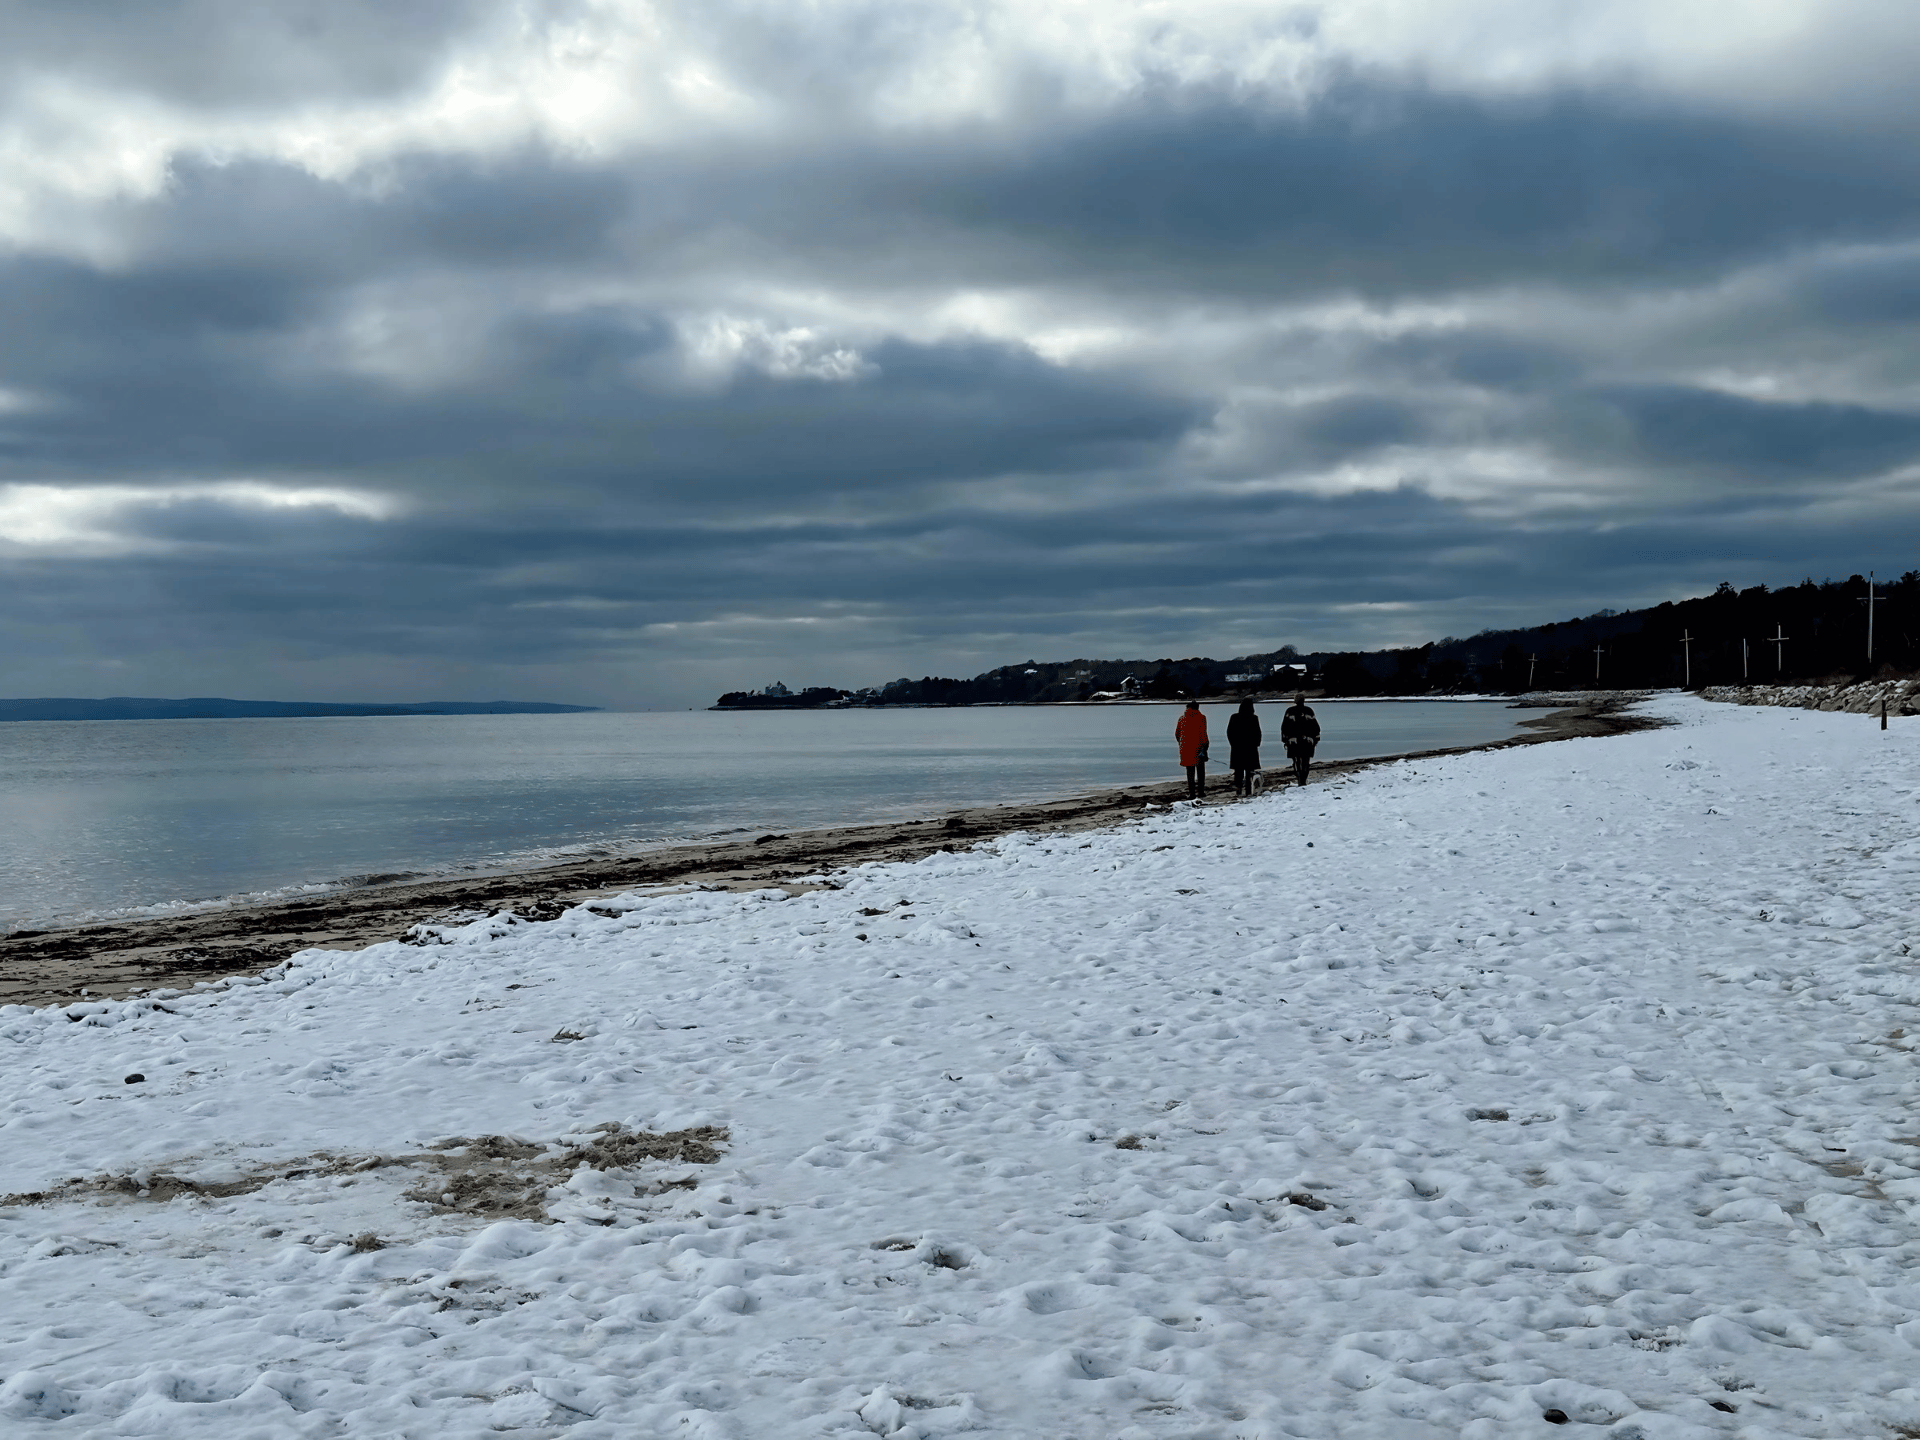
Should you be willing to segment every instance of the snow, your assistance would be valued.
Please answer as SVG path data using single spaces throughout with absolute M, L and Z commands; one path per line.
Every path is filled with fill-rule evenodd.
M 1007 837 L 972 851 L 846 872 L 838 891 L 642 895 L 538 925 L 500 916 L 356 953 L 306 952 L 266 979 L 171 998 L 0 1013 L 0 1192 L 51 1192 L 0 1209 L 0 1428 L 10 1435 L 272 1436 L 1127 1437 L 1862 1436 L 1920 1432 L 1920 918 L 1920 726 L 1665 697 L 1648 703 L 1673 729 L 1384 766 L 1242 804 L 1158 810 L 1112 832 Z M 477 1152 L 448 1141 L 509 1135 L 533 1209 L 519 1218 L 446 1206 L 437 1187 Z M 719 1156 L 569 1169 L 613 1121 L 633 1132 L 725 1127 Z

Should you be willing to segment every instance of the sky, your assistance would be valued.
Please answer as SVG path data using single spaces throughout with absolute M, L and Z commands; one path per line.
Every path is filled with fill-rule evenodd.
M 0 0 L 0 693 L 354 700 L 542 699 L 630 709 L 687 707 L 771 682 L 860 686 L 1023 660 L 1383 647 L 1749 585 L 1920 567 L 1920 28 L 1910 0 L 1051 0 L 409 0 Z

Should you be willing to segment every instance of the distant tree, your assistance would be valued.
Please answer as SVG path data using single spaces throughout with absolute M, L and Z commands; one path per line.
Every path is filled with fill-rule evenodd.
M 1527 684 L 1527 663 L 1519 645 L 1515 643 L 1508 643 L 1501 652 L 1496 681 L 1487 688 L 1516 693 Z
M 1428 665 L 1434 648 L 1431 644 L 1424 647 L 1405 649 L 1394 652 L 1395 669 L 1390 682 L 1382 688 L 1396 694 L 1413 694 L 1422 693 L 1429 688 Z
M 1173 699 L 1186 698 L 1188 692 L 1179 682 L 1169 661 L 1162 661 L 1158 670 L 1144 687 L 1144 692 L 1150 699 Z
M 1292 645 L 1226 662 L 1206 658 L 1094 661 L 1003 666 L 968 680 L 930 676 L 901 679 L 853 697 L 829 687 L 810 687 L 799 693 L 729 691 L 719 702 L 727 708 L 799 708 L 853 698 L 855 703 L 962 705 L 1080 698 L 1142 678 L 1138 693 L 1169 699 L 1222 694 L 1229 674 L 1270 674 L 1275 664 L 1301 663 L 1316 671 L 1327 694 L 1421 693 L 1473 683 L 1486 690 L 1518 691 L 1528 683 L 1528 670 L 1539 688 L 1579 687 L 1594 682 L 1594 647 L 1603 650 L 1602 684 L 1613 686 L 1678 685 L 1690 650 L 1695 684 L 1754 681 L 1862 678 L 1888 667 L 1905 673 L 1920 669 L 1920 569 L 1874 585 L 1874 655 L 1866 656 L 1866 580 L 1861 576 L 1770 589 L 1762 583 L 1737 591 L 1731 582 L 1720 582 L 1711 593 L 1620 614 L 1604 608 L 1588 616 L 1509 630 L 1487 630 L 1467 642 L 1452 637 L 1424 646 L 1367 652 L 1301 653 Z
M 1376 693 L 1377 682 L 1359 654 L 1353 651 L 1328 656 L 1322 666 L 1322 689 L 1330 696 L 1356 696 Z

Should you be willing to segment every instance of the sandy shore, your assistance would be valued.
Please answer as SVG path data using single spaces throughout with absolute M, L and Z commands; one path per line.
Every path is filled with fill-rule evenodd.
M 61 1005 L 84 997 L 119 997 L 156 988 L 185 989 L 226 976 L 258 973 L 307 948 L 354 949 L 404 936 L 417 923 L 510 910 L 527 919 L 548 919 L 565 909 L 624 892 L 674 886 L 726 889 L 817 888 L 824 872 L 871 861 L 905 861 L 1018 830 L 1071 832 L 1113 825 L 1137 815 L 1144 806 L 1184 799 L 1184 783 L 1174 780 L 1045 801 L 961 810 L 919 821 L 858 825 L 733 841 L 665 847 L 636 857 L 569 864 L 527 872 L 344 891 L 307 900 L 0 936 L 0 1004 Z M 1388 761 L 1623 733 L 1655 724 L 1611 699 L 1553 711 L 1521 722 L 1527 733 L 1482 745 L 1314 765 L 1315 776 L 1328 776 Z M 1231 804 L 1225 776 L 1217 776 L 1215 794 Z

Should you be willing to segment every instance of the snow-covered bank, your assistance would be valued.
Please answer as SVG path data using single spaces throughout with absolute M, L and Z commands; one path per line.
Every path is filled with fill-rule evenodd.
M 0 1012 L 0 1191 L 56 1194 L 0 1211 L 0 1411 L 13 1435 L 359 1435 L 1220 1437 L 1847 1436 L 1920 1428 L 1920 1079 L 1909 1035 L 1920 1035 L 1920 728 L 1661 698 L 1676 729 L 1384 766 L 1330 784 L 1072 838 L 1006 837 L 974 851 L 852 871 L 838 892 L 660 897 L 536 926 L 483 920 L 428 946 L 306 953 L 274 980 L 169 1001 Z M 502 1134 L 571 1148 L 490 1147 L 554 1223 L 467 1215 L 435 1140 Z M 613 1145 L 605 1123 L 645 1132 L 728 1131 L 711 1164 L 686 1148 L 623 1170 L 555 1170 Z M 149 1191 L 57 1187 L 103 1173 Z M 241 1191 L 195 1197 L 178 1179 Z
M 1843 685 L 1756 685 L 1705 687 L 1699 692 L 1704 699 L 1737 704 L 1775 706 L 1861 714 L 1878 714 L 1884 702 L 1890 715 L 1911 715 L 1920 712 L 1920 679 L 1899 679 Z

